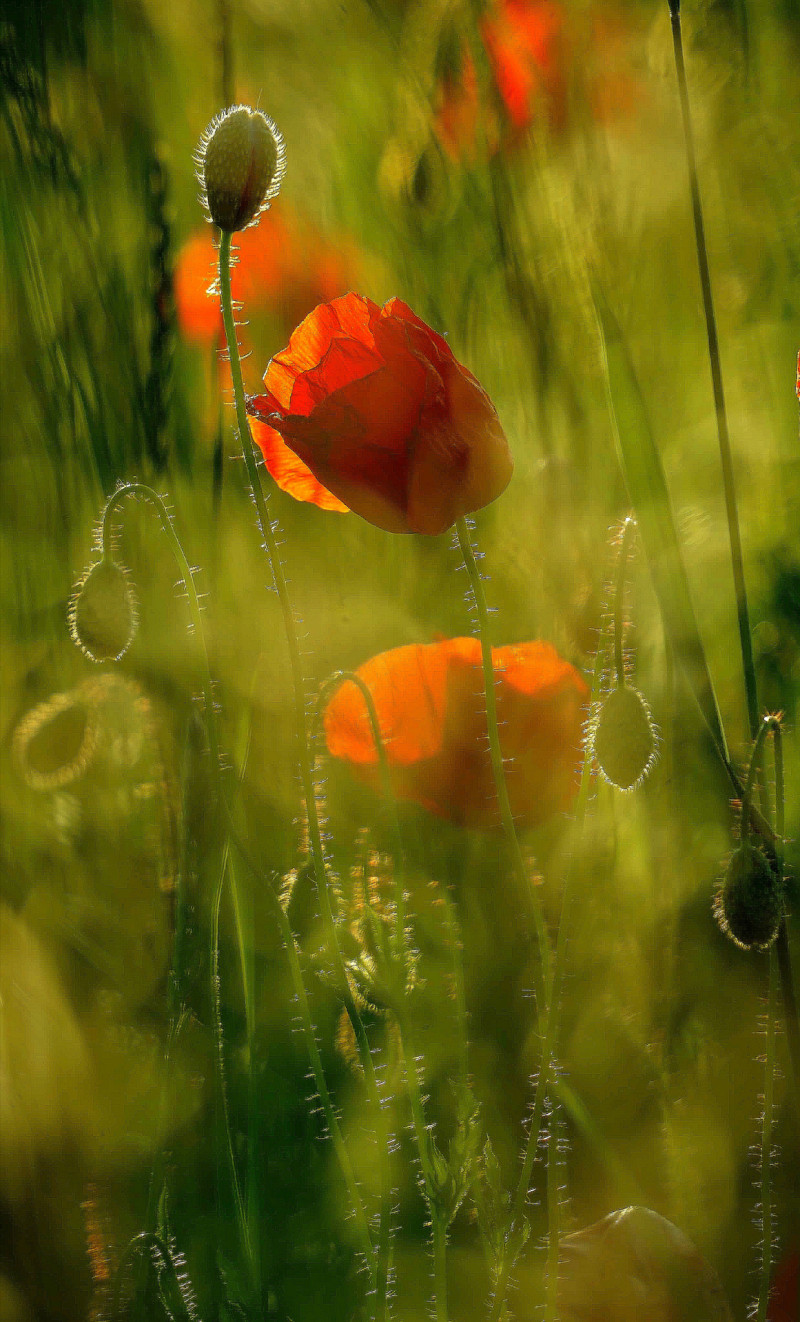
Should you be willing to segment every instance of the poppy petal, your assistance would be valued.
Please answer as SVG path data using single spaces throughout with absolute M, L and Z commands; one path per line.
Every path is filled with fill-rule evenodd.
M 461 825 L 494 829 L 501 824 L 487 740 L 485 697 L 480 644 L 476 638 L 455 638 L 431 644 L 408 645 L 376 656 L 360 667 L 358 673 L 369 689 L 377 712 L 395 794 Z M 512 812 L 521 825 L 535 825 L 568 808 L 578 788 L 577 768 L 588 689 L 582 677 L 546 642 L 533 642 L 493 650 L 502 745 Z M 343 685 L 331 700 L 325 714 L 325 732 L 329 751 L 369 785 L 379 788 L 378 759 L 363 697 L 353 685 Z
M 256 418 L 252 418 L 250 423 L 252 438 L 262 451 L 266 467 L 280 489 L 286 492 L 297 500 L 313 504 L 323 510 L 348 513 L 348 508 L 321 484 L 302 461 L 285 443 L 278 432 Z

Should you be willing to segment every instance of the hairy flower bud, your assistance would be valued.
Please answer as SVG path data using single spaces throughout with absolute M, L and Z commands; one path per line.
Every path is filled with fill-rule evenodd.
M 750 843 L 744 843 L 731 855 L 715 904 L 715 915 L 722 931 L 742 949 L 766 949 L 775 942 L 784 913 L 784 889 L 781 879 L 763 851 Z
M 591 735 L 594 756 L 602 774 L 612 785 L 623 791 L 635 788 L 651 770 L 657 756 L 657 735 L 647 703 L 639 692 L 626 683 L 615 688 L 604 701 L 595 718 Z
M 120 659 L 131 645 L 138 625 L 137 605 L 127 571 L 111 559 L 103 558 L 88 570 L 76 588 L 70 603 L 68 622 L 73 640 L 89 659 L 98 662 Z
M 261 112 L 242 105 L 226 108 L 214 118 L 202 136 L 195 156 L 198 178 L 202 188 L 202 200 L 211 220 L 223 231 L 232 232 L 239 231 L 256 222 L 259 216 L 279 190 L 285 169 L 284 139 L 271 119 Z

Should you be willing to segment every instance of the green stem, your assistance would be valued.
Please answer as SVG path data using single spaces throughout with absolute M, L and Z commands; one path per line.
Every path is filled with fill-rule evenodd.
M 257 521 L 268 556 L 282 613 L 292 675 L 297 751 L 302 791 L 305 803 L 312 860 L 323 919 L 328 933 L 340 991 L 355 1032 L 370 1101 L 379 1115 L 380 1100 L 369 1041 L 361 1017 L 349 991 L 345 967 L 333 912 L 314 784 L 312 762 L 309 746 L 304 685 L 298 633 L 272 521 L 257 467 L 246 409 L 245 394 L 233 312 L 230 272 L 231 233 L 222 232 L 219 253 L 220 298 L 232 376 L 240 444 L 256 509 Z M 374 1285 L 374 1263 L 370 1254 L 368 1261 Z
M 329 697 L 338 687 L 347 682 L 357 687 L 364 701 L 377 758 L 383 796 L 394 840 L 396 890 L 395 895 L 395 925 L 394 944 L 396 956 L 405 963 L 406 954 L 405 939 L 405 874 L 404 851 L 396 800 L 394 795 L 390 768 L 375 702 L 367 684 L 355 671 L 339 670 L 332 675 L 322 684 L 317 701 L 318 721 Z
M 636 529 L 636 519 L 629 515 L 625 520 L 617 563 L 614 602 L 614 646 L 615 668 L 617 686 L 622 687 L 625 683 L 625 673 L 623 639 L 624 631 L 624 595 L 626 567 Z
M 592 758 L 585 747 L 581 778 L 574 816 L 575 841 L 568 862 L 556 945 L 550 1001 L 548 1007 L 539 1072 L 530 1122 L 520 1172 L 506 1224 L 504 1253 L 497 1266 L 490 1322 L 497 1322 L 502 1315 L 510 1276 L 521 1244 L 518 1231 L 525 1213 L 534 1161 L 538 1145 L 545 1099 L 549 1090 L 553 1089 L 553 1066 L 558 1035 L 560 1002 L 559 993 L 566 960 L 567 936 L 570 925 L 570 912 L 574 899 L 573 877 L 576 846 L 582 834 L 591 783 Z M 591 704 L 596 701 L 602 678 L 604 649 L 600 645 L 596 654 L 591 693 Z
M 547 1151 L 547 1198 L 548 1228 L 546 1282 L 545 1322 L 553 1322 L 557 1315 L 557 1300 L 558 1266 L 560 1238 L 560 1193 L 558 1183 L 558 1131 L 559 1119 L 557 1109 L 558 1104 L 554 1095 L 555 1090 L 551 1090 L 550 1101 L 551 1107 Z
M 107 501 L 102 515 L 102 553 L 104 558 L 112 558 L 113 515 L 131 495 L 143 498 L 155 508 L 177 564 L 188 600 L 192 628 L 200 655 L 201 665 L 201 679 L 206 719 L 206 732 L 216 786 L 219 791 L 219 753 L 210 667 L 200 606 L 190 567 L 164 502 L 152 488 L 142 483 L 131 482 L 120 485 Z
M 778 964 L 776 950 L 774 946 L 769 951 L 768 999 L 766 1015 L 766 1038 L 764 1095 L 760 1155 L 760 1216 L 762 1237 L 756 1322 L 765 1322 L 771 1279 L 773 1238 L 772 1233 L 773 1210 L 772 1205 L 772 1136 L 774 1093 L 774 1078 L 776 1059 L 776 1027 Z
M 300 1020 L 317 1092 L 320 1098 L 326 1123 L 350 1200 L 364 1258 L 374 1285 L 374 1272 L 372 1244 L 363 1204 L 341 1129 L 327 1084 L 296 942 L 287 916 L 277 896 L 273 885 L 253 858 L 229 822 L 230 839 L 248 868 L 273 902 L 274 910 L 288 958 L 292 987 L 299 1010 Z
M 523 892 L 527 891 L 530 896 L 537 936 L 539 955 L 538 983 L 536 1001 L 540 1032 L 544 1031 L 552 979 L 551 953 L 539 897 L 530 880 L 521 851 L 508 795 L 497 717 L 496 684 L 489 633 L 488 611 L 483 586 L 472 545 L 470 532 L 466 520 L 462 517 L 455 523 L 458 541 L 473 592 L 477 612 L 487 712 L 487 724 L 490 756 L 502 827 Z
M 200 659 L 200 680 L 203 692 L 205 727 L 216 797 L 216 813 L 223 807 L 223 793 L 212 679 L 201 610 L 190 567 L 164 502 L 154 490 L 145 484 L 133 482 L 120 486 L 107 501 L 102 517 L 102 553 L 105 559 L 112 557 L 113 517 L 131 495 L 143 498 L 155 509 L 177 564 L 189 605 L 191 623 Z M 249 1263 L 254 1266 L 251 1239 L 234 1156 L 230 1128 L 225 1076 L 224 1049 L 218 964 L 219 914 L 226 870 L 227 845 L 223 842 L 219 850 L 218 875 L 213 896 L 210 953 L 218 1090 L 228 1172 L 240 1237 Z M 246 1003 L 248 990 L 246 982 L 247 955 L 243 945 L 241 928 L 237 929 Z M 234 906 L 238 912 L 240 902 L 232 879 Z
M 759 709 L 735 486 L 727 417 L 724 395 L 718 338 L 698 176 L 681 29 L 680 0 L 669 0 L 676 70 L 686 151 L 699 272 L 706 326 L 709 358 L 715 408 L 736 601 L 750 737 L 755 738 L 759 720 Z
M 434 1209 L 432 1213 L 432 1233 L 434 1257 L 435 1297 L 435 1314 L 436 1322 L 448 1322 L 447 1283 L 447 1260 L 446 1256 L 447 1242 L 447 1227 L 445 1219 L 439 1211 Z

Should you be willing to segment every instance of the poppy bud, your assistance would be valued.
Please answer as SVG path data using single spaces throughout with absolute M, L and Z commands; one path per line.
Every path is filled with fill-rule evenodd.
M 635 788 L 651 770 L 656 758 L 656 732 L 648 706 L 641 694 L 629 685 L 623 684 L 614 689 L 604 701 L 596 717 L 591 735 L 594 755 L 603 776 L 618 789 L 625 791 Z
M 111 559 L 104 558 L 89 568 L 75 590 L 69 607 L 68 620 L 71 635 L 76 644 L 90 660 L 97 662 L 120 659 L 131 645 L 137 629 L 138 615 L 136 600 L 130 584 L 128 572 Z
M 743 843 L 733 854 L 727 866 L 715 907 L 715 915 L 722 931 L 742 949 L 766 949 L 775 942 L 784 912 L 784 894 L 781 879 L 762 850 L 749 843 Z
M 259 111 L 240 105 L 228 108 L 215 117 L 203 134 L 195 157 L 199 182 L 203 190 L 202 199 L 212 221 L 223 231 L 236 232 L 255 222 L 279 189 L 285 169 L 284 140 L 271 119 Z

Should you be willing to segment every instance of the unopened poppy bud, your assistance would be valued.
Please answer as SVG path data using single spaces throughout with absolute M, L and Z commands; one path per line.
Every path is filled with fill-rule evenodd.
M 137 605 L 127 570 L 109 558 L 103 558 L 88 570 L 76 588 L 71 601 L 68 616 L 70 632 L 75 642 L 88 658 L 96 662 L 120 659 L 131 645 L 138 625 Z
M 742 949 L 766 949 L 776 940 L 784 912 L 784 893 L 781 879 L 762 850 L 749 843 L 744 843 L 733 854 L 728 864 L 715 905 L 715 915 L 722 931 Z
M 232 232 L 242 230 L 255 221 L 278 191 L 285 171 L 284 139 L 271 119 L 261 112 L 240 104 L 225 110 L 215 117 L 203 134 L 196 155 L 197 173 L 203 191 L 202 200 L 212 221 L 223 231 Z
M 642 695 L 629 685 L 623 684 L 615 688 L 604 701 L 596 717 L 591 736 L 594 756 L 605 779 L 622 791 L 634 789 L 651 770 L 656 758 L 657 738 L 650 711 Z

